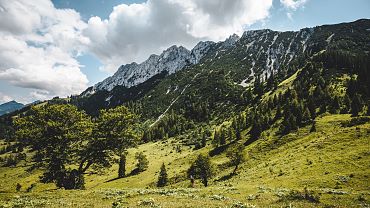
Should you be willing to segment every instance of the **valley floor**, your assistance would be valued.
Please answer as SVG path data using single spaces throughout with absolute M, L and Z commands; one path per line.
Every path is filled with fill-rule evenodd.
M 13 168 L 0 167 L 0 207 L 179 207 L 310 207 L 370 207 L 370 122 L 351 125 L 344 125 L 351 120 L 350 115 L 324 115 L 316 119 L 316 132 L 310 133 L 310 126 L 302 128 L 295 132 L 283 137 L 276 136 L 273 128 L 263 134 L 259 140 L 246 147 L 244 151 L 246 162 L 240 167 L 236 176 L 231 175 L 233 167 L 228 166 L 228 160 L 224 152 L 210 158 L 216 169 L 216 174 L 212 179 L 209 187 L 204 188 L 200 181 L 196 181 L 196 188 L 189 188 L 190 183 L 186 176 L 187 169 L 198 154 L 207 154 L 213 147 L 209 144 L 204 148 L 197 150 L 179 144 L 176 139 L 140 145 L 137 149 L 130 150 L 128 157 L 128 172 L 134 168 L 135 163 L 134 158 L 135 152 L 140 151 L 144 152 L 149 160 L 149 166 L 148 170 L 137 175 L 131 175 L 121 179 L 116 179 L 117 171 L 117 165 L 100 174 L 93 174 L 85 176 L 86 190 L 66 190 L 56 189 L 53 184 L 44 184 L 37 182 L 41 172 L 26 173 L 27 164 L 22 164 Z M 160 166 L 164 161 L 170 180 L 170 185 L 163 189 L 155 188 Z M 21 190 L 16 192 L 16 183 L 22 184 Z M 247 138 L 245 131 L 242 138 Z

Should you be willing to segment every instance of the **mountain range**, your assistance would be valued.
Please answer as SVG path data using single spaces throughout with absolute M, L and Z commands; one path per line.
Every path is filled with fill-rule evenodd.
M 7 102 L 0 105 L 0 116 L 5 114 L 13 112 L 20 109 L 24 107 L 24 104 L 19 103 L 15 101 L 9 101 L 11 102 Z
M 188 94 L 212 101 L 219 99 L 226 102 L 232 93 L 236 93 L 239 98 L 248 87 L 252 87 L 256 79 L 262 82 L 267 80 L 272 76 L 281 81 L 293 74 L 309 60 L 316 55 L 333 51 L 344 51 L 368 56 L 369 50 L 370 20 L 363 19 L 354 22 L 320 26 L 302 29 L 298 31 L 279 32 L 267 29 L 263 30 L 247 31 L 240 37 L 234 34 L 224 41 L 218 42 L 200 42 L 190 51 L 183 47 L 172 46 L 159 55 L 152 55 L 141 64 L 133 63 L 121 66 L 115 74 L 90 88 L 72 100 L 89 113 L 96 114 L 99 109 L 111 107 L 138 100 L 148 109 L 153 109 L 148 118 L 152 116 L 159 116 L 171 105 L 181 105 L 182 102 L 172 102 Z M 228 88 L 224 98 L 214 96 L 223 86 Z M 212 88 L 215 92 L 209 93 Z M 223 79 L 226 83 L 220 83 Z

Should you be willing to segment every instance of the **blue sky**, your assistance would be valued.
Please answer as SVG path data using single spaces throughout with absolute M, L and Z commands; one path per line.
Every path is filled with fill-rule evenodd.
M 88 86 L 93 85 L 114 73 L 119 65 L 128 63 L 133 61 L 140 62 L 153 53 L 159 53 L 166 48 L 174 44 L 181 45 L 191 48 L 200 40 L 222 40 L 233 33 L 240 33 L 244 30 L 253 30 L 267 28 L 280 31 L 293 30 L 320 25 L 352 21 L 362 18 L 370 18 L 370 0 L 242 0 L 238 1 L 220 0 L 199 0 L 179 1 L 173 4 L 166 0 L 137 1 L 129 0 L 40 0 L 39 4 L 34 5 L 26 0 L 15 0 L 0 3 L 5 10 L 0 10 L 0 35 L 5 39 L 0 47 L 0 62 L 11 64 L 0 65 L 0 103 L 15 99 L 25 103 L 40 99 L 46 99 L 58 95 L 63 96 L 79 93 Z M 15 13 L 17 5 L 13 1 L 20 1 L 25 10 L 30 12 L 23 14 Z M 24 54 L 24 57 L 11 58 L 7 52 L 17 54 Z M 243 5 L 224 5 L 225 1 L 231 4 L 238 2 Z M 20 46 L 10 51 L 11 46 Z M 210 19 L 202 18 L 205 13 Z M 194 11 L 190 16 L 188 11 Z M 225 8 L 218 9 L 219 5 Z

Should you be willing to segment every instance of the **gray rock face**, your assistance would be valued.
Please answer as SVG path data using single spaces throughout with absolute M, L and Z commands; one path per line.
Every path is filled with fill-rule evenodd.
M 223 47 L 227 48 L 235 46 L 235 44 L 239 41 L 240 37 L 236 34 L 231 35 L 228 39 L 226 39 L 223 43 Z
M 96 91 L 101 90 L 105 90 L 110 91 L 116 86 L 121 85 L 119 86 L 131 87 L 139 84 L 144 82 L 155 75 L 160 73 L 166 70 L 170 75 L 182 69 L 186 66 L 196 64 L 201 60 L 211 47 L 214 43 L 210 41 L 198 43 L 191 51 L 181 46 L 173 46 L 164 51 L 161 55 L 151 55 L 147 60 L 140 64 L 134 63 L 122 65 L 114 75 L 95 85 L 89 92 L 84 92 L 87 94 L 92 94 Z
M 236 49 L 236 53 L 244 54 L 237 50 L 243 49 L 245 57 L 243 59 L 246 63 L 246 67 L 250 69 L 251 74 L 242 81 L 241 85 L 246 86 L 245 83 L 252 79 L 257 75 L 261 75 L 262 79 L 269 77 L 271 73 L 276 73 L 281 65 L 287 65 L 300 54 L 304 53 L 308 46 L 308 43 L 314 31 L 311 27 L 295 32 L 278 32 L 267 29 L 263 30 L 247 31 L 240 37 L 235 34 L 232 35 L 224 41 L 216 43 L 210 41 L 200 42 L 190 51 L 182 46 L 173 46 L 165 50 L 159 55 L 152 55 L 145 61 L 139 64 L 134 62 L 130 64 L 122 65 L 113 76 L 109 77 L 86 91 L 82 94 L 87 96 L 93 94 L 97 91 L 104 90 L 110 91 L 117 86 L 124 86 L 128 88 L 135 86 L 146 81 L 152 77 L 164 71 L 168 71 L 168 74 L 172 74 L 188 66 L 197 64 L 208 54 L 213 56 L 213 59 L 218 58 L 225 53 L 229 53 Z

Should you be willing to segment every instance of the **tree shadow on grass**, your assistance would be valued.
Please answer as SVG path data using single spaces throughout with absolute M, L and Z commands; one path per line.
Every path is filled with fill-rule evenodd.
M 116 180 L 124 178 L 125 177 L 119 178 L 121 177 L 115 177 L 117 178 L 110 179 L 104 182 L 105 183 L 111 182 Z
M 217 147 L 213 149 L 209 152 L 209 156 L 213 157 L 214 156 L 218 155 L 222 153 L 226 150 L 229 149 L 227 148 L 238 141 L 239 140 L 235 140 L 231 141 L 231 142 L 221 146 Z
M 225 175 L 215 180 L 215 182 L 220 182 L 225 181 L 230 179 L 237 174 L 231 173 L 227 174 L 229 175 Z
M 119 179 L 131 177 L 139 174 L 140 172 L 138 168 L 134 168 L 136 169 L 133 169 L 130 173 L 125 176 L 120 178 L 120 177 L 113 178 L 108 180 L 103 183 L 106 183 L 111 182 Z

